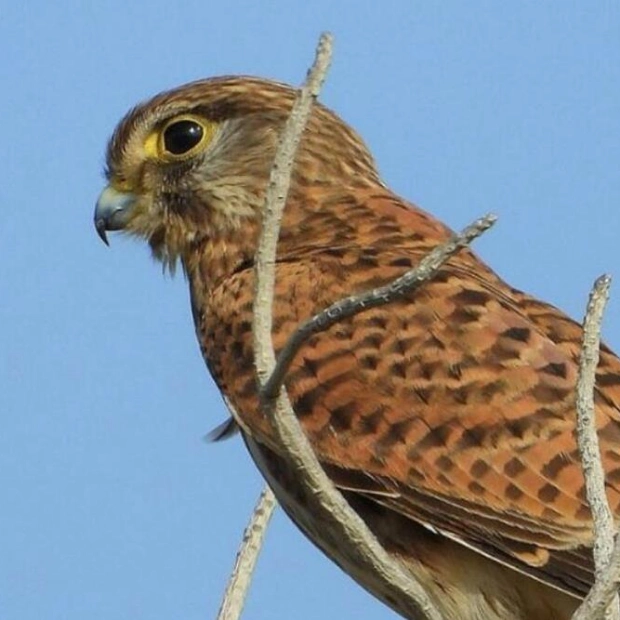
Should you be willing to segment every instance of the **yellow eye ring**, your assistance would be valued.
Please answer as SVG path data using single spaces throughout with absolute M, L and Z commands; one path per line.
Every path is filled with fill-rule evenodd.
M 189 158 L 206 148 L 211 141 L 214 133 L 214 124 L 194 115 L 183 115 L 172 118 L 159 129 L 151 134 L 145 142 L 145 149 L 148 155 L 169 161 L 181 161 Z

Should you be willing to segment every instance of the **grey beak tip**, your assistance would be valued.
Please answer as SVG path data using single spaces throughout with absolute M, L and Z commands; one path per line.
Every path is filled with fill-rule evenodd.
M 106 223 L 104 219 L 95 219 L 95 227 L 98 235 L 105 244 L 105 245 L 109 247 L 109 242 L 107 237 L 106 228 Z

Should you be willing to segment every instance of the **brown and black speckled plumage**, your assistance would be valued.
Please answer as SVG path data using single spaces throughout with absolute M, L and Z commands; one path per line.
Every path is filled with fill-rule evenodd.
M 508 286 L 471 252 L 464 249 L 420 290 L 388 306 L 368 310 L 313 337 L 296 357 L 286 383 L 299 418 L 328 474 L 391 552 L 403 556 L 448 619 L 566 619 L 592 583 L 591 525 L 574 434 L 574 389 L 582 328 L 560 311 Z M 386 598 L 368 576 L 360 573 L 304 507 L 303 495 L 281 461 L 269 425 L 258 410 L 251 335 L 253 260 L 262 201 L 278 133 L 290 108 L 294 92 L 286 86 L 253 78 L 220 78 L 191 84 L 160 95 L 130 112 L 117 128 L 107 151 L 110 184 L 137 197 L 125 230 L 148 239 L 155 255 L 170 264 L 179 258 L 189 279 L 196 330 L 209 371 L 240 417 L 246 444 L 290 515 L 322 549 L 379 598 Z M 451 233 L 441 222 L 398 197 L 382 184 L 372 159 L 359 137 L 329 110 L 316 106 L 301 144 L 279 242 L 273 336 L 278 349 L 300 322 L 346 295 L 380 285 L 402 274 Z M 620 360 L 603 347 L 595 398 L 610 504 L 620 514 Z M 217 129 L 207 149 L 186 161 L 170 164 L 144 154 L 145 137 L 171 118 L 188 112 L 213 121 Z

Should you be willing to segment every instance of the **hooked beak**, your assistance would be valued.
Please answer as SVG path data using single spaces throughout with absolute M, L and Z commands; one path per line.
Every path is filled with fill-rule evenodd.
M 97 201 L 94 216 L 94 223 L 97 233 L 106 245 L 109 245 L 107 235 L 107 231 L 121 230 L 126 226 L 130 218 L 136 198 L 134 194 L 127 192 L 121 192 L 108 185 L 102 192 Z

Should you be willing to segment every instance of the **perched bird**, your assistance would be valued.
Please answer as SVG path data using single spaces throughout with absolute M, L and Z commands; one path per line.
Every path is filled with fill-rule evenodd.
M 592 584 L 592 525 L 575 437 L 574 391 L 582 328 L 557 309 L 509 286 L 467 248 L 452 258 L 431 281 L 404 298 L 379 308 L 369 309 L 312 337 L 296 356 L 285 382 L 297 415 L 324 469 L 389 552 L 403 559 L 447 620 L 566 620 Z M 288 470 L 268 422 L 259 410 L 252 346 L 253 265 L 265 189 L 279 136 L 296 92 L 284 84 L 248 77 L 222 77 L 192 83 L 159 95 L 131 110 L 114 131 L 107 150 L 107 184 L 98 201 L 94 217 L 97 230 L 106 241 L 106 231 L 121 230 L 147 240 L 155 257 L 171 268 L 179 261 L 188 279 L 197 336 L 209 371 L 233 410 L 249 450 L 289 515 L 313 541 L 367 589 L 406 618 L 412 614 L 389 599 L 374 580 L 353 564 L 305 506 L 304 493 Z M 385 284 L 417 264 L 432 248 L 448 239 L 452 231 L 433 217 L 393 193 L 382 182 L 373 159 L 360 137 L 329 109 L 315 105 L 298 152 L 278 246 L 273 335 L 277 351 L 301 322 L 344 296 Z M 597 377 L 596 412 L 611 508 L 620 514 L 620 360 L 603 345 Z

